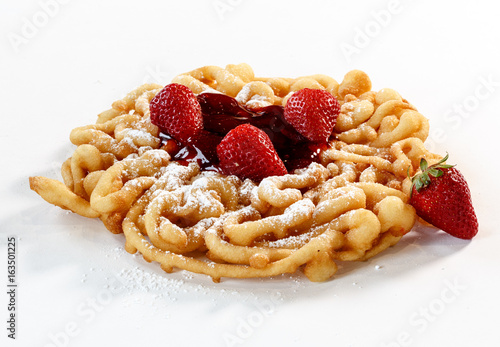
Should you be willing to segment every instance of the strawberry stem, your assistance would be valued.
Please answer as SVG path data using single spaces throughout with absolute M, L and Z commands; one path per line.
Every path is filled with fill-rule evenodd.
M 409 176 L 410 167 L 408 167 L 407 173 L 412 182 L 412 188 L 410 192 L 410 198 L 413 193 L 413 186 L 418 193 L 422 188 L 428 186 L 431 182 L 430 176 L 435 178 L 440 177 L 444 174 L 443 169 L 447 169 L 452 167 L 455 165 L 449 165 L 445 163 L 449 156 L 447 152 L 446 155 L 438 162 L 430 166 L 425 158 L 421 158 L 420 165 L 421 173 L 417 174 L 412 177 Z

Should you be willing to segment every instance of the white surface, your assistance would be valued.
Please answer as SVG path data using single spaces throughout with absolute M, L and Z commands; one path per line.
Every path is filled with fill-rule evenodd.
M 166 345 L 191 346 L 323 345 L 350 346 L 492 346 L 500 344 L 498 332 L 499 283 L 498 174 L 500 167 L 497 154 L 500 100 L 500 23 L 494 1 L 359 1 L 355 2 L 234 0 L 184 1 L 69 1 L 65 4 L 47 0 L 0 1 L 0 94 L 2 98 L 1 149 L 2 153 L 0 231 L 0 293 L 7 293 L 7 235 L 18 237 L 17 341 L 8 340 L 5 322 L 1 324 L 0 344 L 11 346 Z M 59 176 L 59 166 L 74 150 L 68 139 L 70 129 L 93 122 L 98 113 L 143 81 L 169 82 L 175 75 L 207 64 L 220 65 L 243 62 L 251 64 L 258 75 L 291 77 L 316 73 L 328 74 L 339 80 L 353 67 L 369 73 L 375 89 L 394 87 L 432 121 L 429 145 L 440 153 L 447 152 L 468 179 L 480 224 L 480 233 L 471 243 L 419 226 L 395 247 L 370 261 L 343 267 L 334 280 L 320 284 L 310 283 L 300 275 L 263 280 L 225 280 L 216 285 L 205 276 L 163 273 L 157 264 L 147 264 L 141 257 L 128 255 L 123 249 L 123 235 L 110 235 L 98 221 L 88 220 L 49 205 L 28 188 L 29 175 Z M 0 294 L 0 322 L 8 320 L 7 294 Z M 341 49 L 349 45 L 358 51 L 349 56 Z M 226 4 L 224 14 L 214 8 Z

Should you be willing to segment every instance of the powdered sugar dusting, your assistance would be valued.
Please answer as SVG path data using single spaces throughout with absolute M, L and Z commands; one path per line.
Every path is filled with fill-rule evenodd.
M 307 233 L 299 235 L 295 236 L 292 236 L 274 241 L 273 241 L 269 243 L 269 247 L 274 248 L 297 248 L 301 247 L 311 240 L 312 238 L 311 233 Z
M 251 84 L 245 84 L 239 92 L 235 98 L 238 102 L 245 105 L 250 108 L 256 108 L 263 107 L 271 105 L 271 103 L 266 96 L 257 94 L 251 95 L 252 93 L 251 88 Z
M 129 290 L 149 292 L 156 291 L 163 291 L 168 290 L 171 292 L 178 292 L 182 287 L 185 281 L 177 279 L 174 279 L 158 275 L 149 271 L 145 271 L 138 267 L 130 269 L 124 269 L 117 275 L 120 280 L 124 282 Z
M 306 216 L 310 217 L 314 210 L 315 206 L 313 202 L 307 198 L 298 201 L 286 208 L 281 218 L 280 218 L 282 222 L 286 224 L 290 224 L 300 216 Z

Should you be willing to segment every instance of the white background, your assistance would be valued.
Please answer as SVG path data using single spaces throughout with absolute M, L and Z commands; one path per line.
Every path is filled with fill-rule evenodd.
M 498 331 L 499 286 L 498 173 L 498 142 L 500 83 L 500 23 L 494 1 L 276 1 L 254 0 L 154 1 L 0 0 L 0 90 L 2 109 L 0 128 L 1 167 L 0 256 L 0 345 L 17 346 L 161 345 L 180 346 L 275 346 L 497 346 L 500 342 Z M 59 178 L 59 166 L 74 150 L 68 139 L 71 128 L 90 123 L 115 100 L 145 81 L 167 84 L 175 75 L 205 65 L 223 65 L 244 62 L 251 64 L 257 75 L 294 77 L 322 72 L 339 80 L 353 67 L 368 72 L 376 90 L 389 86 L 397 90 L 431 120 L 431 135 L 427 144 L 438 153 L 450 152 L 450 162 L 456 163 L 469 182 L 480 225 L 479 235 L 469 243 L 419 225 L 394 248 L 367 262 L 343 266 L 334 280 L 319 284 L 309 282 L 299 274 L 264 280 L 226 280 L 214 285 L 207 277 L 178 272 L 167 276 L 156 264 L 147 264 L 141 257 L 128 255 L 123 249 L 123 235 L 111 235 L 98 221 L 85 219 L 49 205 L 28 188 L 30 174 Z M 7 339 L 7 236 L 17 236 L 17 340 Z

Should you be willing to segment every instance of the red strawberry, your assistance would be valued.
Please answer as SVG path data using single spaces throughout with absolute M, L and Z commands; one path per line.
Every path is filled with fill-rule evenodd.
M 429 223 L 456 237 L 463 239 L 470 239 L 476 235 L 478 231 L 478 221 L 472 203 L 470 191 L 467 182 L 461 173 L 451 165 L 444 164 L 448 157 L 447 154 L 441 161 L 428 167 L 426 160 L 422 158 L 420 165 L 422 173 L 417 175 L 412 178 L 412 187 L 410 203 L 415 208 L 418 215 L 423 219 Z
M 156 125 L 165 132 L 183 144 L 187 144 L 193 138 L 203 129 L 203 121 L 200 104 L 192 91 L 187 87 L 183 85 L 173 83 L 166 86 L 151 100 L 150 105 L 151 122 Z
M 340 110 L 340 106 L 338 100 L 328 92 L 323 90 L 304 88 L 294 93 L 288 100 L 285 106 L 284 113 L 285 119 L 300 133 L 311 141 L 316 142 L 326 142 L 330 136 L 336 123 L 337 118 Z
M 217 147 L 217 154 L 220 162 L 220 166 L 225 174 L 238 176 L 242 179 L 249 178 L 255 181 L 260 181 L 265 177 L 277 175 L 285 175 L 287 171 L 282 161 L 276 152 L 270 139 L 266 133 L 258 128 L 250 124 L 242 124 L 228 132 L 221 142 Z

